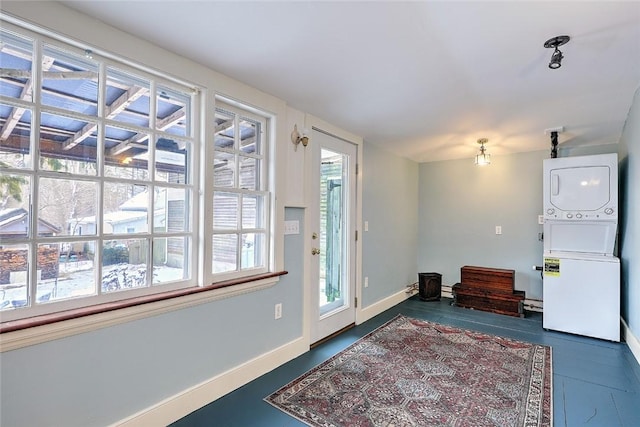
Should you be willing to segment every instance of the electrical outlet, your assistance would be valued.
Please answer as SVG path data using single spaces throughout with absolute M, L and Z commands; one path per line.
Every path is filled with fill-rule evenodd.
M 544 223 L 544 215 L 538 215 L 538 223 L 539 225 L 543 225 Z
M 275 319 L 280 319 L 282 316 L 282 303 L 279 303 L 275 305 Z
M 502 230 L 501 226 L 496 226 L 495 229 L 495 233 L 496 235 L 500 235 L 502 234 Z
M 364 221 L 364 231 L 367 232 L 369 231 L 369 223 L 368 221 Z
M 366 289 L 369 285 L 368 281 L 368 277 L 365 277 L 364 280 L 364 286 Z

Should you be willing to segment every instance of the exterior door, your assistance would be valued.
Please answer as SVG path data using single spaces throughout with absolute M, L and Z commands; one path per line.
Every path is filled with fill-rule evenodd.
M 355 264 L 356 196 L 356 174 L 357 146 L 353 144 L 318 130 L 314 129 L 310 145 L 312 152 L 312 162 L 311 219 L 311 291 L 312 299 L 311 343 L 316 342 L 355 322 L 355 294 L 356 268 Z

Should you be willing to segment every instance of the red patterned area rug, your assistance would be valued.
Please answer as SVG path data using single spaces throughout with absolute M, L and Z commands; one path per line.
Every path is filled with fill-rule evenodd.
M 551 399 L 551 348 L 547 347 L 406 317 L 400 315 L 264 399 L 271 404 L 311 426 L 335 427 L 392 426 L 467 426 L 471 427 L 490 426 L 550 426 L 552 414 Z

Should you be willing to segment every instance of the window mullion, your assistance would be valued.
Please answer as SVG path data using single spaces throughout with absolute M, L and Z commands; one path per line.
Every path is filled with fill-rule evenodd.
M 97 191 L 97 208 L 95 217 L 96 237 L 94 251 L 94 281 L 96 288 L 96 295 L 102 295 L 103 259 L 104 237 L 104 212 L 105 182 L 104 178 L 105 174 L 105 128 L 104 119 L 106 107 L 106 64 L 102 61 L 99 65 L 99 71 L 98 75 L 99 79 L 97 107 L 97 126 L 96 159 L 97 177 L 99 181 Z
M 236 257 L 237 262 L 236 271 L 242 271 L 243 267 L 242 262 L 242 250 L 243 246 L 242 237 L 242 220 L 243 208 L 242 210 L 243 198 L 242 194 L 238 191 L 240 187 L 240 179 L 241 169 L 240 164 L 241 160 L 240 156 L 241 138 L 241 120 L 239 115 L 235 112 L 234 117 L 234 143 L 233 147 L 234 157 L 234 166 L 235 170 L 234 177 L 234 183 L 233 192 L 238 195 L 238 211 L 236 229 L 236 248 L 237 252 Z
M 37 242 L 38 234 L 39 201 L 38 197 L 39 193 L 39 179 L 37 173 L 39 166 L 40 144 L 40 104 L 42 73 L 42 59 L 43 45 L 41 41 L 35 40 L 33 44 L 32 67 L 32 98 L 33 104 L 31 130 L 32 164 L 32 172 L 30 180 L 29 227 L 29 252 L 27 268 L 28 286 L 28 307 L 35 307 L 36 301 L 38 282 L 37 274 L 38 246 Z
M 149 138 L 147 146 L 148 159 L 149 187 L 149 197 L 147 201 L 148 221 L 148 230 L 150 234 L 147 238 L 147 247 L 146 284 L 150 287 L 153 283 L 154 249 L 155 217 L 155 204 L 156 194 L 155 190 L 156 174 L 156 164 L 155 160 L 156 156 L 157 126 L 157 103 L 158 88 L 155 80 L 151 80 L 149 87 L 149 131 L 148 129 Z M 168 216 L 168 201 L 165 199 L 165 215 Z

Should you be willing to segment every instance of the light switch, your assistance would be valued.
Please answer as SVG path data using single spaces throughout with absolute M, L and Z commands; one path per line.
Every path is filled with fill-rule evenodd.
M 286 235 L 295 234 L 299 234 L 299 221 L 297 220 L 292 220 L 288 221 L 284 221 L 284 234 Z
M 500 235 L 502 234 L 502 230 L 501 226 L 496 226 L 495 229 L 495 233 L 496 235 Z

